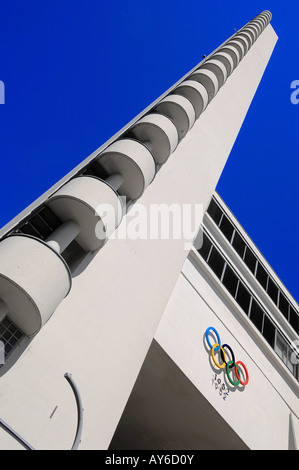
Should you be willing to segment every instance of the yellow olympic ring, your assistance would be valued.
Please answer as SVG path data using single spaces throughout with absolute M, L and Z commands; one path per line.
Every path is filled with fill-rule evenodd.
M 215 358 L 215 351 L 214 353 L 215 348 L 219 346 L 219 345 L 220 344 L 216 343 L 212 346 L 211 353 L 211 354 L 213 361 L 218 368 L 224 368 L 226 367 L 226 363 L 227 361 L 225 352 L 222 346 L 220 346 L 220 350 L 222 350 L 225 363 L 224 361 L 222 365 L 220 365 L 218 364 Z

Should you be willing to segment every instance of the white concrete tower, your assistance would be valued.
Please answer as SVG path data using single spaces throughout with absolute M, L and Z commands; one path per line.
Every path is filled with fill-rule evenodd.
M 1 390 L 0 418 L 19 434 L 19 441 L 15 441 L 4 429 L 0 436 L 0 448 L 12 448 L 24 439 L 37 449 L 68 449 L 72 446 L 77 424 L 77 410 L 64 374 L 70 372 L 78 387 L 84 408 L 84 423 L 79 435 L 80 449 L 107 449 L 109 445 L 188 254 L 185 238 L 160 239 L 121 236 L 135 216 L 137 207 L 149 215 L 152 207 L 163 204 L 168 207 L 201 204 L 206 209 L 274 48 L 277 37 L 270 24 L 271 14 L 265 10 L 238 31 L 131 122 L 4 228 L 0 231 L 0 338 L 5 344 L 5 363 L 0 370 Z M 193 229 L 192 238 L 197 234 L 198 226 Z

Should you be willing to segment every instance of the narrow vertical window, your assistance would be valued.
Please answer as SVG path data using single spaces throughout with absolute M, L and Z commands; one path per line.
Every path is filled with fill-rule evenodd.
M 298 334 L 299 334 L 299 316 L 298 314 L 290 304 L 290 314 L 289 321 L 291 325 Z
M 276 305 L 277 305 L 278 289 L 278 288 L 272 279 L 269 277 L 267 289 L 268 294 L 275 304 Z
M 212 198 L 208 208 L 207 211 L 210 216 L 216 224 L 218 226 L 222 215 L 222 211 L 218 205 L 213 198 Z
M 250 312 L 249 317 L 250 319 L 258 329 L 260 331 L 262 331 L 263 319 L 264 313 L 262 309 L 259 305 L 257 301 L 253 298 L 252 300 Z
M 240 257 L 243 259 L 244 254 L 246 245 L 244 241 L 237 231 L 235 231 L 232 243 L 232 245 Z
M 280 358 L 285 364 L 287 363 L 287 359 L 288 351 L 287 344 L 286 342 L 280 333 L 276 330 L 275 347 L 275 351 Z
M 201 248 L 198 249 L 198 251 L 205 261 L 207 261 L 211 248 L 212 244 L 211 242 L 205 233 L 203 231 L 203 242 Z
M 221 279 L 222 274 L 225 262 L 222 256 L 217 249 L 213 246 L 208 262 L 209 265 L 218 278 Z
M 244 261 L 247 266 L 254 275 L 255 273 L 256 263 L 257 261 L 255 256 L 248 246 L 246 246 L 245 254 L 244 257 Z
M 235 298 L 238 282 L 238 278 L 237 276 L 229 265 L 226 265 L 226 268 L 223 277 L 222 282 L 223 284 L 233 297 Z
M 259 283 L 261 284 L 264 289 L 266 289 L 268 277 L 268 275 L 266 271 L 261 264 L 258 261 L 256 273 L 256 277 Z
M 236 296 L 236 300 L 237 302 L 246 314 L 248 315 L 249 308 L 251 296 L 249 292 L 245 286 L 240 282 L 239 283 L 238 288 Z
M 280 290 L 279 303 L 279 309 L 285 317 L 288 321 L 289 319 L 289 304 L 286 298 L 282 292 Z
M 265 314 L 264 320 L 263 329 L 262 333 L 264 337 L 271 347 L 274 348 L 275 336 L 275 327 L 271 320 Z
M 231 241 L 234 230 L 234 228 L 233 226 L 229 220 L 225 215 L 223 215 L 219 227 L 221 231 L 227 239 L 230 243 Z

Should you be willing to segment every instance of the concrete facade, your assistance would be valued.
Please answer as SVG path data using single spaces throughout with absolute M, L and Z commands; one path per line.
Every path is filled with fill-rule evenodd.
M 111 443 L 111 450 L 122 449 L 213 449 L 298 450 L 299 434 L 299 370 L 298 361 L 299 323 L 298 305 L 216 192 L 213 198 L 236 229 L 259 263 L 266 268 L 269 277 L 275 284 L 279 292 L 275 303 L 258 279 L 250 270 L 218 227 L 208 212 L 204 216 L 202 227 L 237 275 L 260 304 L 264 315 L 273 322 L 273 341 L 258 324 L 251 311 L 246 315 L 235 295 L 226 289 L 231 285 L 224 283 L 224 276 L 217 276 L 216 264 L 213 270 L 199 252 L 194 244 L 183 267 L 173 292 L 158 327 L 153 341 Z M 218 368 L 213 361 L 205 333 L 210 326 L 216 328 L 222 344 L 227 343 L 233 350 L 236 362 L 240 359 L 246 366 L 250 382 L 245 386 L 231 384 L 224 369 Z M 297 354 L 289 362 L 287 356 L 283 357 L 276 346 L 277 334 L 282 334 L 288 345 L 297 344 Z M 280 296 L 287 300 L 295 315 L 287 318 L 278 310 L 283 305 L 279 301 Z M 218 366 L 224 361 L 218 356 Z M 245 372 L 241 380 L 245 382 L 246 376 Z M 214 341 L 219 341 L 213 333 Z
M 278 38 L 270 24 L 270 12 L 264 12 L 238 32 L 185 77 L 104 147 L 97 151 L 77 169 L 2 231 L 3 245 L 12 239 L 23 242 L 29 237 L 31 244 L 49 250 L 62 271 L 67 264 L 72 286 L 49 273 L 49 280 L 59 283 L 60 291 L 54 287 L 49 292 L 29 262 L 12 251 L 9 265 L 0 266 L 0 274 L 23 293 L 23 285 L 14 282 L 15 268 L 28 273 L 29 285 L 38 287 L 31 296 L 27 291 L 28 313 L 32 307 L 41 319 L 38 333 L 32 332 L 38 322 L 23 336 L 1 369 L 1 392 L 0 417 L 36 449 L 69 449 L 72 445 L 77 424 L 76 403 L 64 376 L 66 372 L 71 373 L 80 392 L 84 410 L 84 420 L 80 449 L 108 449 L 138 378 L 149 353 L 161 363 L 161 372 L 172 368 L 173 377 L 202 409 L 206 405 L 212 420 L 228 433 L 224 440 L 211 438 L 212 428 L 207 429 L 206 439 L 197 446 L 216 448 L 226 445 L 232 448 L 288 448 L 287 426 L 298 429 L 297 383 L 290 382 L 283 373 L 272 374 L 268 358 L 237 315 L 233 314 L 214 287 L 195 266 L 198 256 L 195 249 L 186 248 L 186 239 L 132 239 L 120 237 L 121 229 L 133 221 L 137 202 L 148 214 L 153 205 L 202 205 L 206 210 Z M 252 376 L 248 393 L 233 393 L 225 403 L 211 389 L 212 369 L 203 342 L 203 329 L 211 324 L 221 332 L 221 336 L 249 366 Z M 40 208 L 50 209 L 61 224 L 42 241 L 26 231 Z M 22 312 L 22 305 L 14 305 L 3 286 L 0 296 L 4 303 L 3 318 L 12 319 L 23 333 L 27 318 L 10 312 Z M 264 441 L 259 440 L 251 420 L 260 413 L 261 405 L 263 409 L 261 431 L 269 434 Z M 118 208 L 117 217 L 106 219 L 98 207 L 102 202 Z M 172 444 L 179 446 L 196 445 L 196 436 L 204 435 L 194 424 L 188 444 L 176 439 Z M 17 443 L 2 430 L 0 444 L 2 449 L 15 447 Z M 106 237 L 99 245 L 94 234 L 99 225 Z M 281 430 L 274 434 L 274 424 L 281 420 Z M 42 253 L 33 257 L 38 265 L 42 259 Z M 197 225 L 193 230 L 192 239 L 197 235 Z
M 155 335 L 156 340 L 170 358 L 174 361 L 200 392 L 219 413 L 250 449 L 288 449 L 293 448 L 292 440 L 299 441 L 298 365 L 295 371 L 295 378 L 281 361 L 252 323 L 225 289 L 219 280 L 203 261 L 196 251 L 192 250 L 183 268 L 175 289 Z M 246 387 L 232 387 L 225 374 L 214 365 L 203 334 L 208 326 L 214 326 L 220 334 L 222 343 L 228 343 L 232 348 L 236 358 L 244 362 L 249 372 L 250 381 Z M 230 391 L 225 400 L 215 389 L 214 372 Z M 292 332 L 289 338 L 290 342 L 299 339 L 298 330 Z M 280 326 L 280 330 L 287 336 L 288 328 Z M 272 317 L 275 307 L 266 309 Z M 258 287 L 252 290 L 258 298 Z M 231 265 L 238 269 L 237 264 L 232 261 Z M 292 300 L 297 312 L 299 306 Z M 226 256 L 232 260 L 227 249 Z M 250 277 L 248 272 L 245 279 Z M 219 234 L 218 238 L 225 238 Z

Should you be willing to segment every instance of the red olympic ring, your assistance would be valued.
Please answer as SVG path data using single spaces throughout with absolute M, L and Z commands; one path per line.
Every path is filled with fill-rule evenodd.
M 221 346 L 220 336 L 217 330 L 213 327 L 208 327 L 205 333 L 206 338 L 207 342 L 211 349 L 211 354 L 214 364 L 219 368 L 224 368 L 226 371 L 229 380 L 231 384 L 236 386 L 240 384 L 244 386 L 248 384 L 249 380 L 249 376 L 248 371 L 244 363 L 240 361 L 235 362 L 234 354 L 231 347 L 226 344 Z M 213 346 L 211 343 L 208 336 L 211 329 L 215 333 L 217 338 L 217 342 Z M 233 360 L 227 361 L 223 347 L 226 347 L 230 350 Z M 215 352 L 219 351 L 220 350 L 223 363 L 220 365 L 215 359 Z M 235 383 L 229 375 L 229 368 L 234 368 L 235 375 L 237 379 Z M 242 367 L 245 373 L 245 379 L 243 382 L 240 377 L 240 366 Z
M 242 361 L 238 361 L 237 360 L 236 365 L 241 365 L 245 371 L 246 379 L 244 382 L 241 380 L 238 372 L 237 367 L 235 367 L 235 373 L 237 378 L 243 386 L 247 385 L 249 381 L 249 376 L 248 371 L 246 367 Z

